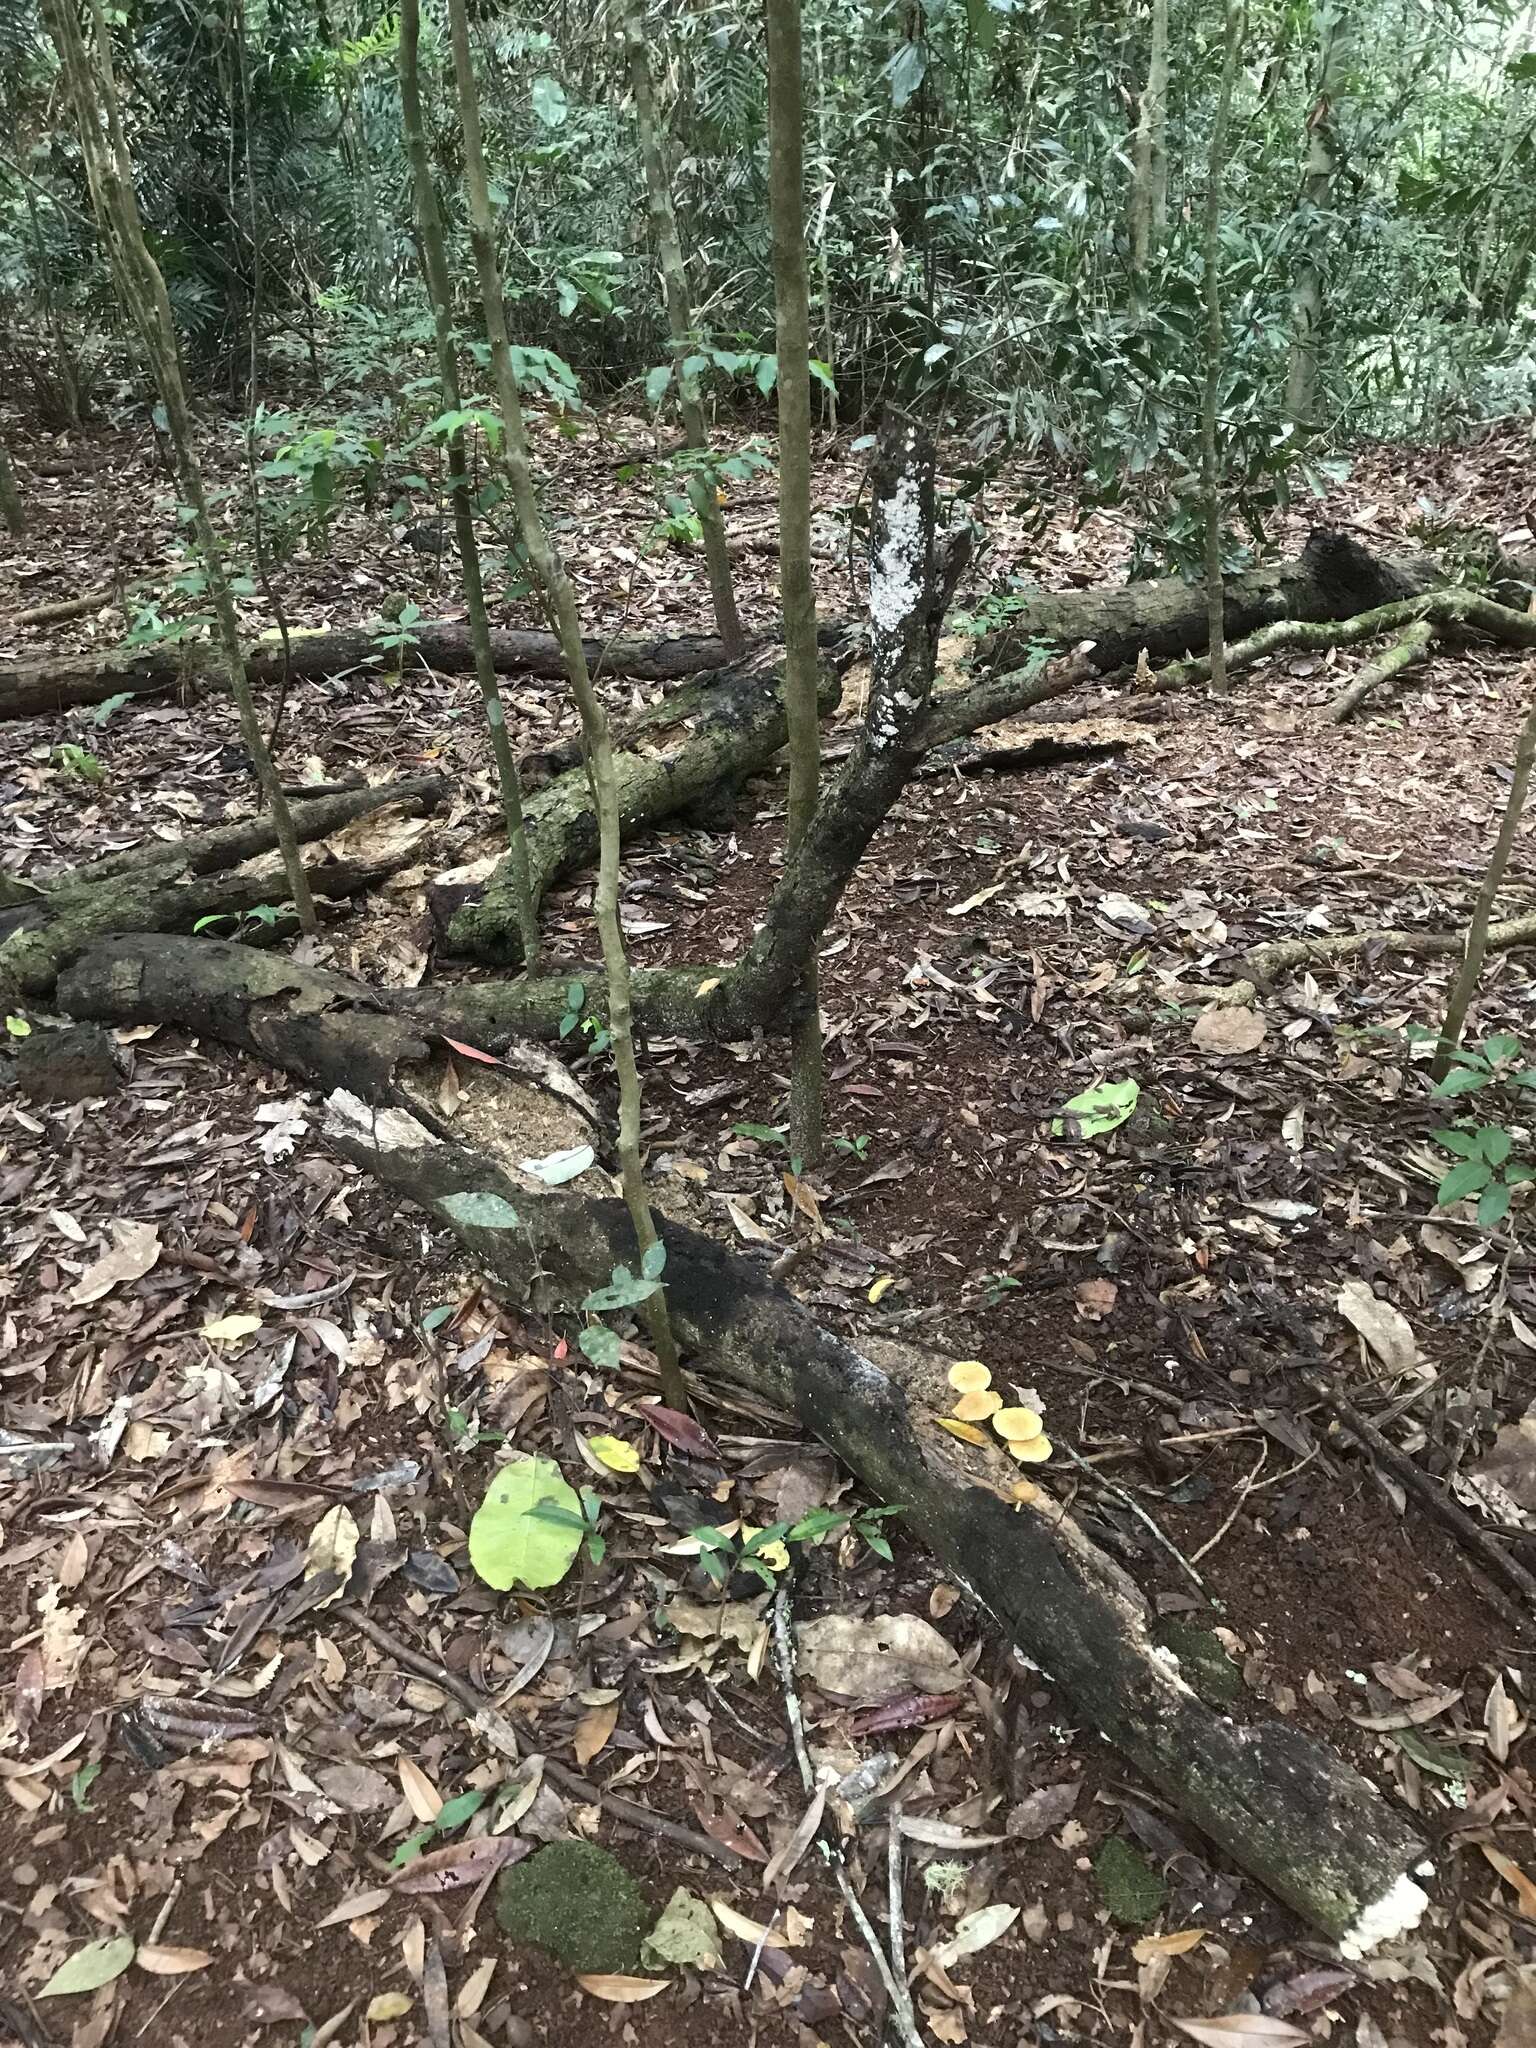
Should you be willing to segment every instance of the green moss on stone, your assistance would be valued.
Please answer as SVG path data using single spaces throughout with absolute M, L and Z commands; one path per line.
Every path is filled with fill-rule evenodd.
M 1104 1901 L 1112 1919 L 1121 1925 L 1142 1926 L 1156 1918 L 1166 1901 L 1166 1886 L 1162 1877 L 1132 1845 L 1119 1836 L 1105 1840 L 1095 1860 L 1095 1872 Z
M 498 1923 L 512 1939 L 548 1950 L 576 1972 L 629 1972 L 637 1966 L 640 1941 L 648 1916 L 641 1888 L 612 1854 L 594 1844 L 572 1840 L 553 1843 L 503 1872 L 499 1882 L 496 1908 Z
M 1187 1620 L 1167 1617 L 1156 1626 L 1155 1641 L 1178 1657 L 1181 1674 L 1192 1689 L 1205 1704 L 1220 1712 L 1229 1709 L 1243 1691 L 1243 1677 L 1213 1632 Z

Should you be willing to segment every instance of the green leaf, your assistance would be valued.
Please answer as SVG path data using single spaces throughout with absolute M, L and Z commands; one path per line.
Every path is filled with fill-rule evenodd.
M 517 1585 L 536 1590 L 556 1584 L 569 1572 L 580 1545 L 580 1532 L 557 1527 L 533 1512 L 547 1502 L 580 1517 L 578 1496 L 552 1461 L 538 1456 L 520 1458 L 496 1470 L 470 1526 L 468 1547 L 472 1566 L 484 1583 L 503 1591 Z
M 10 1013 L 5 1016 L 5 1027 L 9 1036 L 23 1039 L 31 1034 L 32 1027 L 25 1017 L 16 1013 Z
M 1084 1138 L 1090 1138 L 1116 1128 L 1133 1114 L 1139 1101 L 1139 1085 L 1133 1078 L 1120 1081 L 1103 1081 L 1079 1093 L 1064 1104 L 1062 1114 L 1052 1121 L 1051 1135 L 1064 1136 L 1069 1133 Z
M 572 980 L 567 984 L 565 992 L 565 1001 L 568 1008 L 579 1013 L 585 1003 L 586 991 L 584 983 L 579 980 Z
M 440 1832 L 448 1832 L 462 1825 L 470 1819 L 485 1802 L 487 1795 L 484 1790 L 470 1790 L 446 1801 L 435 1821 L 435 1828 Z
M 1111 1836 L 1106 1840 L 1093 1863 L 1100 1890 L 1111 1918 L 1121 1925 L 1144 1925 L 1155 1919 L 1165 1903 L 1167 1888 L 1163 1878 L 1138 1850 L 1120 1836 Z
M 605 1370 L 616 1370 L 621 1362 L 620 1340 L 615 1332 L 603 1324 L 591 1324 L 582 1329 L 578 1339 L 579 1348 L 591 1363 Z
M 772 1127 L 761 1124 L 748 1122 L 738 1122 L 732 1125 L 733 1134 L 752 1138 L 763 1144 L 776 1145 L 786 1145 L 786 1140 L 783 1127 Z
M 883 68 L 882 74 L 888 81 L 891 97 L 891 104 L 894 109 L 901 109 L 919 88 L 927 71 L 927 58 L 923 45 L 915 41 L 908 41 L 899 46 Z
M 1489 1126 L 1479 1132 L 1482 1157 L 1494 1167 L 1502 1166 L 1509 1159 L 1513 1142 L 1510 1132 L 1501 1126 Z
M 546 127 L 556 128 L 564 124 L 568 116 L 569 106 L 566 94 L 559 81 L 544 73 L 533 80 L 530 89 L 530 104 L 537 119 Z
M 1466 1159 L 1475 1156 L 1478 1150 L 1478 1140 L 1472 1133 L 1452 1128 L 1442 1128 L 1434 1131 L 1431 1135 L 1434 1141 L 1460 1158 Z
M 1489 1077 L 1483 1069 L 1461 1066 L 1452 1069 L 1435 1087 L 1433 1093 L 1445 1097 L 1457 1097 L 1480 1090 L 1488 1084 Z
M 136 1944 L 131 1936 L 124 1935 L 92 1942 L 66 1959 L 41 1988 L 37 1995 L 43 1997 L 77 1994 L 93 1991 L 115 1980 L 130 1966 L 136 1952 Z
M 812 378 L 824 385 L 828 391 L 836 395 L 836 386 L 831 370 L 827 363 L 819 359 L 811 358 L 808 363 L 809 372 Z
M 515 1209 L 501 1196 L 491 1191 L 463 1191 L 440 1198 L 438 1205 L 442 1212 L 454 1221 L 470 1227 L 504 1230 L 518 1227 L 520 1219 Z
M 1466 1780 L 1475 1768 L 1462 1753 L 1429 1742 L 1416 1729 L 1404 1729 L 1390 1732 L 1390 1739 L 1423 1770 L 1449 1780 Z
M 100 1761 L 84 1764 L 73 1774 L 70 1784 L 70 1796 L 77 1810 L 81 1812 L 93 1811 L 88 1801 L 87 1794 L 103 1768 Z
M 822 1507 L 812 1510 L 795 1523 L 788 1531 L 788 1540 L 796 1542 L 811 1542 L 847 1524 L 850 1519 L 849 1512 Z
M 593 1313 L 634 1306 L 659 1291 L 659 1282 L 652 1280 L 639 1278 L 629 1272 L 627 1267 L 619 1265 L 612 1268 L 610 1286 L 593 1290 L 580 1304 L 583 1309 Z
M 649 1280 L 659 1280 L 666 1266 L 667 1253 L 665 1244 L 659 1240 L 646 1248 L 642 1256 L 641 1265 L 642 1276 Z
M 1492 1228 L 1508 1214 L 1511 1203 L 1511 1188 L 1503 1181 L 1495 1181 L 1483 1191 L 1477 1207 L 1477 1221 L 1483 1228 Z
M 670 385 L 673 373 L 672 364 L 663 364 L 653 368 L 646 374 L 644 388 L 647 401 L 652 406 L 659 405 Z
M 1492 1170 L 1480 1160 L 1470 1159 L 1457 1164 L 1442 1180 L 1437 1191 L 1438 1206 L 1447 1206 L 1487 1187 L 1492 1178 Z
M 704 1971 L 718 1969 L 721 1963 L 718 1930 L 711 1909 L 700 1899 L 681 1887 L 676 1889 L 657 1923 L 641 1943 L 640 1956 L 642 1968 L 659 1971 L 682 1966 Z
M 1481 1041 L 1482 1052 L 1491 1064 L 1518 1058 L 1521 1052 L 1521 1041 L 1516 1037 L 1507 1033 L 1490 1035 Z
M 776 354 L 764 354 L 758 360 L 754 374 L 754 379 L 758 389 L 765 397 L 773 391 L 777 381 L 778 363 Z

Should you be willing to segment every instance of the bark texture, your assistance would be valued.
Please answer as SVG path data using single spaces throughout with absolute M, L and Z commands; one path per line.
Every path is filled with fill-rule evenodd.
M 1000 1456 L 956 1447 L 933 1420 L 950 1405 L 942 1358 L 890 1342 L 860 1348 L 834 1334 L 757 1267 L 680 1220 L 665 1220 L 667 1290 L 676 1330 L 702 1372 L 742 1384 L 794 1414 L 882 1499 L 902 1504 L 905 1523 L 987 1607 L 1012 1640 L 1189 1820 L 1325 1934 L 1348 1945 L 1366 1910 L 1392 1894 L 1425 1851 L 1409 1820 L 1336 1754 L 1287 1725 L 1239 1725 L 1205 1707 L 1149 1636 L 1143 1597 L 1045 1491 L 1022 1503 L 1012 1496 L 1017 1472 Z M 451 1134 L 442 1128 L 439 1083 L 446 1051 L 377 1008 L 368 990 L 343 978 L 230 946 L 139 938 L 98 946 L 66 976 L 59 995 L 74 1015 L 122 1024 L 170 1020 L 256 1052 L 307 1083 L 332 1089 L 325 1128 L 336 1149 L 456 1234 L 495 1283 L 522 1298 L 533 1286 L 568 1304 L 602 1281 L 632 1243 L 629 1214 L 600 1166 L 554 1190 L 518 1162 L 566 1146 L 603 1143 L 589 1104 L 534 1051 L 517 1072 L 475 1066 Z

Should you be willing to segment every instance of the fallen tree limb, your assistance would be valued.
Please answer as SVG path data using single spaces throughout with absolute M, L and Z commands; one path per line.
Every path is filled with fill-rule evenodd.
M 201 649 L 32 657 L 0 665 L 0 719 L 50 715 L 71 707 L 95 704 L 117 694 L 136 696 L 162 693 L 192 681 L 215 682 L 203 666 Z M 367 629 L 291 633 L 291 677 L 312 680 L 340 676 L 357 669 L 420 664 L 445 673 L 470 673 L 474 662 L 467 624 L 455 621 L 421 622 L 411 628 L 410 646 L 401 654 L 381 652 L 374 631 Z M 587 640 L 588 659 L 597 674 L 654 682 L 675 681 L 722 665 L 727 658 L 723 643 L 712 635 L 653 636 Z M 497 672 L 556 678 L 564 675 L 558 644 L 553 634 L 503 629 L 492 634 L 492 655 Z M 281 682 L 286 671 L 282 646 L 264 638 L 248 652 L 248 673 L 253 688 Z M 377 633 L 394 633 L 393 624 L 383 621 Z
M 786 729 L 782 690 L 783 650 L 767 646 L 736 664 L 703 677 L 663 703 L 655 717 L 647 717 L 639 735 L 631 727 L 614 759 L 624 837 L 690 807 L 734 791 L 746 778 L 763 770 L 785 743 Z M 524 812 L 534 907 L 555 879 L 594 860 L 597 849 L 597 824 L 585 769 L 577 765 L 525 799 Z M 521 958 L 509 861 L 498 861 L 478 899 L 455 910 L 447 927 L 450 948 L 507 963 Z M 853 654 L 851 639 L 828 665 L 823 684 L 823 708 L 835 702 L 838 670 Z
M 1405 670 L 1421 658 L 1435 642 L 1439 630 L 1432 621 L 1420 619 L 1382 653 L 1363 665 L 1348 685 L 1328 705 L 1325 714 L 1328 723 L 1339 724 L 1346 722 L 1380 684 Z
M 668 1304 L 680 1337 L 704 1371 L 741 1384 L 800 1418 L 878 1497 L 902 1505 L 905 1522 L 1073 1703 L 1195 1826 L 1351 1955 L 1412 1926 L 1427 1900 L 1406 1872 L 1419 1866 L 1425 1845 L 1404 1816 L 1344 1760 L 1288 1725 L 1241 1726 L 1205 1707 L 1148 1633 L 1146 1604 L 1130 1580 L 1044 1491 L 1015 1500 L 1015 1472 L 999 1454 L 961 1449 L 934 1424 L 951 1403 L 942 1359 L 902 1343 L 856 1348 L 827 1329 L 761 1270 L 682 1221 L 666 1222 Z M 333 975 L 228 945 L 150 938 L 117 940 L 93 949 L 63 979 L 59 1000 L 76 1015 L 124 1024 L 167 1020 L 257 1052 L 308 1084 L 332 1087 L 325 1127 L 334 1148 L 455 1233 L 494 1282 L 519 1298 L 551 1288 L 555 1304 L 578 1300 L 633 1251 L 628 1214 L 600 1166 L 556 1189 L 519 1162 L 595 1139 L 588 1114 L 535 1082 L 475 1063 L 450 1134 L 443 1126 L 439 1084 L 446 1055 L 373 1006 L 369 990 Z
M 1326 963 L 1370 952 L 1393 952 L 1416 956 L 1461 953 L 1465 943 L 1465 931 L 1446 932 L 1398 928 L 1374 929 L 1276 941 L 1251 949 L 1244 960 L 1254 980 L 1263 985 L 1297 966 Z M 1488 925 L 1486 940 L 1487 951 L 1508 950 L 1536 942 L 1536 911 Z
M 166 844 L 153 842 L 80 869 L 0 910 L 0 1006 L 48 996 L 61 969 L 97 939 L 114 932 L 184 932 L 206 917 L 240 913 L 289 899 L 282 862 L 259 859 L 276 844 L 270 819 L 256 818 Z M 384 790 L 368 790 L 293 806 L 294 821 L 301 843 L 312 843 L 390 805 L 410 814 L 430 807 L 442 790 L 436 780 L 425 778 Z M 352 851 L 342 839 L 339 851 L 305 865 L 314 892 L 333 900 L 361 893 L 405 864 L 412 851 L 408 844 Z

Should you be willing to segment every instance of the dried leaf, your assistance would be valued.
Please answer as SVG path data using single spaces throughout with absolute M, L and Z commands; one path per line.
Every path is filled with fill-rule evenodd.
M 723 1900 L 712 1898 L 709 1903 L 716 1918 L 726 1931 L 752 1946 L 781 1950 L 788 1950 L 792 1945 L 787 1934 L 778 1928 L 766 1926 L 738 1912 Z
M 1192 1951 L 1206 1939 L 1206 1930 L 1190 1928 L 1159 1935 L 1142 1936 L 1132 1946 L 1132 1957 L 1139 1965 L 1157 1957 L 1181 1955 Z
M 238 1343 L 262 1328 L 262 1316 L 252 1313 L 235 1313 L 209 1321 L 203 1325 L 201 1333 L 205 1340 L 217 1344 L 231 1344 Z
M 951 1416 L 935 1417 L 939 1427 L 957 1439 L 977 1447 L 985 1447 L 989 1440 L 985 1432 L 974 1425 Z
M 457 1842 L 412 1859 L 393 1881 L 393 1891 L 407 1894 L 431 1894 L 470 1886 L 526 1852 L 531 1845 L 507 1836 L 484 1836 L 472 1840 Z
M 304 1579 L 309 1581 L 331 1571 L 337 1575 L 336 1589 L 315 1604 L 323 1609 L 341 1598 L 351 1574 L 359 1546 L 360 1534 L 355 1518 L 344 1504 L 339 1504 L 326 1513 L 314 1527 L 307 1546 Z
M 413 2003 L 411 1996 L 399 1991 L 380 1993 L 371 2000 L 366 2010 L 366 2017 L 369 2022 L 377 2024 L 402 2018 L 411 2011 Z
M 584 1769 L 605 1746 L 613 1734 L 618 1723 L 620 1708 L 616 1701 L 592 1709 L 579 1721 L 573 1733 L 572 1748 L 578 1767 Z
M 1395 1307 L 1377 1298 L 1369 1284 L 1359 1279 L 1350 1279 L 1341 1285 L 1336 1301 L 1337 1310 L 1359 1333 L 1369 1348 L 1390 1372 L 1408 1371 L 1418 1362 L 1419 1348 L 1410 1325 Z
M 815 1619 L 800 1628 L 796 1662 L 802 1676 L 826 1692 L 861 1703 L 876 1704 L 906 1692 L 947 1693 L 955 1691 L 965 1676 L 956 1653 L 928 1620 L 912 1614 L 885 1614 L 864 1618 L 832 1614 Z
M 647 2001 L 669 1988 L 673 1980 L 639 1978 L 613 1974 L 577 1974 L 575 1982 L 588 1994 L 605 2001 L 620 2004 L 634 2004 Z
M 408 1758 L 402 1757 L 397 1760 L 397 1768 L 403 1793 L 416 1819 L 424 1823 L 434 1823 L 442 1812 L 444 1801 L 439 1791 L 421 1768 Z
M 1489 1843 L 1482 1843 L 1481 1847 L 1484 1855 L 1493 1867 L 1518 1895 L 1521 1911 L 1529 1917 L 1536 1918 L 1536 1885 L 1517 1864 Z
M 389 1904 L 394 1894 L 388 1888 L 377 1887 L 349 1895 L 313 1924 L 321 1929 L 363 1918 Z
M 1310 2040 L 1308 2033 L 1286 2021 L 1261 2014 L 1239 2013 L 1207 2019 L 1184 2019 L 1170 2016 L 1170 2023 L 1207 2048 L 1293 2048 Z
M 138 1968 L 151 1974 L 172 1976 L 192 1973 L 209 1967 L 214 1959 L 211 1953 L 200 1948 L 171 1946 L 146 1943 L 138 1949 L 135 1961 Z
M 957 1961 L 990 1945 L 1006 1933 L 1018 1916 L 1020 1909 L 1016 1906 L 996 1903 L 965 1914 L 957 1921 L 953 1936 L 930 1950 L 930 1959 L 947 1970 Z
M 1205 1011 L 1196 1021 L 1190 1034 L 1197 1049 L 1223 1056 L 1241 1054 L 1256 1050 L 1266 1039 L 1267 1027 L 1263 1016 L 1251 1008 L 1217 1007 Z
M 131 1221 L 115 1220 L 109 1225 L 111 1246 L 104 1254 L 84 1270 L 69 1297 L 73 1305 L 85 1305 L 101 1299 L 117 1286 L 140 1278 L 155 1266 L 161 1254 L 159 1230 L 155 1225 Z

